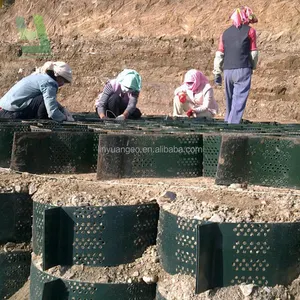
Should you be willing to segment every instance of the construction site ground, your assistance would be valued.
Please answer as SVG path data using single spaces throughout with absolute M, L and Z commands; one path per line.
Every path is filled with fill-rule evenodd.
M 184 73 L 191 68 L 201 69 L 213 85 L 213 62 L 220 34 L 230 25 L 229 16 L 236 5 L 242 4 L 251 6 L 259 21 L 256 25 L 259 62 L 252 79 L 252 86 L 245 113 L 244 118 L 255 121 L 273 121 L 291 123 L 300 122 L 299 96 L 300 92 L 300 58 L 299 53 L 300 39 L 300 19 L 299 2 L 295 0 L 250 0 L 245 3 L 223 0 L 187 1 L 151 0 L 75 1 L 15 0 L 14 4 L 0 9 L 0 93 L 1 97 L 15 83 L 48 60 L 66 61 L 72 66 L 74 80 L 71 85 L 64 86 L 59 90 L 58 100 L 72 111 L 80 112 L 87 111 L 94 112 L 94 102 L 107 80 L 113 78 L 126 67 L 136 69 L 142 76 L 142 90 L 137 105 L 145 115 L 172 115 L 173 90 L 181 84 Z M 88 202 L 92 205 L 138 204 L 157 200 L 165 191 L 174 191 L 178 196 L 174 203 L 159 203 L 169 211 L 187 217 L 212 218 L 215 214 L 224 221 L 253 221 L 278 222 L 299 221 L 299 192 L 294 190 L 257 187 L 217 187 L 212 179 L 203 178 L 185 179 L 128 179 L 114 181 L 96 182 L 96 174 L 76 175 L 40 176 L 5 172 L 0 173 L 0 186 L 2 191 L 29 190 L 36 196 L 43 195 L 44 202 L 60 205 L 83 205 Z M 40 44 L 38 40 L 22 40 L 16 25 L 16 17 L 23 17 L 28 30 L 35 30 L 33 19 L 35 15 L 42 15 L 51 47 L 51 56 L 20 56 L 20 47 Z M 171 286 L 175 294 L 169 295 L 167 299 L 192 299 L 193 280 L 176 277 L 170 278 L 162 272 L 158 271 L 161 281 L 160 291 L 163 295 Z M 299 284 L 297 279 L 289 288 L 280 287 L 276 290 L 264 289 L 258 297 L 255 291 L 248 299 L 300 299 Z M 195 299 L 245 299 L 239 286 L 225 291 L 212 292 Z M 224 118 L 225 106 L 224 88 L 214 87 L 215 96 L 220 108 L 218 118 Z M 11 299 L 28 299 L 28 284 Z M 144 256 L 153 264 L 156 258 L 155 249 Z M 183 287 L 187 288 L 186 297 L 182 297 Z M 61 194 L 67 197 L 57 197 L 56 188 Z M 52 270 L 53 274 L 58 274 L 59 270 Z

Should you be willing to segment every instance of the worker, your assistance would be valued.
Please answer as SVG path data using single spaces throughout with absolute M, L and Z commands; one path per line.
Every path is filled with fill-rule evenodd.
M 185 74 L 184 79 L 184 83 L 180 87 L 176 88 L 173 103 L 173 116 L 176 117 L 184 116 L 191 117 L 205 117 L 209 119 L 213 118 L 218 112 L 218 106 L 214 96 L 213 88 L 209 83 L 209 81 L 201 71 L 195 69 L 191 69 Z
M 16 83 L 0 100 L 0 118 L 23 119 L 52 119 L 55 121 L 75 121 L 68 110 L 58 103 L 57 98 L 57 94 L 58 88 L 62 86 L 66 83 L 71 83 L 72 79 L 72 71 L 69 65 L 63 62 L 46 62 L 43 66 L 30 75 L 25 77 Z
M 142 82 L 140 74 L 136 71 L 132 69 L 124 69 L 117 77 L 113 79 L 108 81 L 104 87 L 103 92 L 100 93 L 95 102 L 96 111 L 101 119 L 114 118 L 117 120 L 134 119 L 139 119 L 142 115 L 140 111 L 136 106 L 137 104 Z
M 254 28 L 248 25 L 257 22 L 257 18 L 249 7 L 240 7 L 242 8 L 235 9 L 230 18 L 232 22 L 232 26 L 225 30 L 221 36 L 219 41 L 219 45 L 214 60 L 214 68 L 213 73 L 215 76 L 215 84 L 221 86 L 222 84 L 222 72 L 224 71 L 225 92 L 226 100 L 226 109 L 225 122 L 235 124 L 237 124 L 241 122 L 243 116 L 250 90 L 252 73 L 256 68 L 258 60 L 258 52 L 256 42 L 256 32 Z

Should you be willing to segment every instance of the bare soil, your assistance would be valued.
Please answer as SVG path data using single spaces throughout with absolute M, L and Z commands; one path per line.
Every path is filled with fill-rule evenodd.
M 24 243 L 20 243 L 16 244 L 17 243 L 8 242 L 8 243 L 1 245 L 0 246 L 0 253 L 6 253 L 20 251 L 31 251 L 31 245 L 29 244 Z
M 121 265 L 114 267 L 94 267 L 82 265 L 75 265 L 71 267 L 60 266 L 56 266 L 48 270 L 47 273 L 60 278 L 93 283 L 122 283 L 143 282 L 150 283 L 157 282 L 159 273 L 161 272 L 161 267 L 159 263 L 158 255 L 156 250 L 156 246 L 150 246 L 145 251 L 142 256 L 131 263 Z M 42 258 L 33 254 L 33 261 L 39 269 L 42 265 Z
M 243 187 L 236 183 L 228 187 L 215 185 L 213 178 L 205 178 L 201 177 L 184 179 L 180 178 L 162 179 L 154 178 L 126 179 L 103 181 L 96 180 L 96 174 L 82 174 L 66 176 L 62 175 L 35 175 L 27 173 L 19 174 L 12 171 L 0 173 L 0 192 L 29 192 L 32 196 L 34 201 L 61 206 L 81 206 L 90 205 L 97 206 L 120 205 L 135 205 L 145 203 L 157 203 L 165 209 L 179 216 L 207 220 L 217 220 L 217 222 L 294 222 L 300 220 L 300 190 L 274 188 L 248 185 Z M 165 196 L 167 192 L 172 192 L 175 198 L 173 200 Z
M 176 215 L 188 218 L 218 222 L 296 222 L 300 220 L 300 191 L 284 189 L 278 189 L 256 186 L 248 186 L 246 189 L 242 188 L 237 184 L 233 184 L 229 187 L 213 185 L 213 180 L 211 184 L 204 187 L 199 186 L 198 189 L 189 188 L 181 189 L 178 188 L 178 196 L 175 201 L 168 201 L 162 202 L 162 208 Z
M 96 180 L 96 174 L 82 174 L 66 176 L 62 175 L 35 175 L 27 173 L 20 174 L 12 172 L 0 172 L 0 192 L 29 192 L 32 196 L 34 201 L 61 206 L 80 206 L 91 205 L 96 206 L 119 205 L 135 205 L 145 203 L 157 203 L 166 210 L 183 217 L 208 220 L 217 218 L 218 222 L 295 222 L 300 220 L 300 190 L 274 188 L 250 185 L 244 186 L 233 183 L 230 187 L 214 185 L 214 178 L 172 178 L 168 179 L 152 178 L 128 179 L 101 181 Z M 170 199 L 165 195 L 169 192 L 173 193 L 176 199 Z
M 28 280 L 21 289 L 8 299 L 11 300 L 30 300 L 30 281 Z
M 250 285 L 245 285 L 245 284 L 213 289 L 197 295 L 195 293 L 196 283 L 195 278 L 187 275 L 170 275 L 163 271 L 161 275 L 163 279 L 158 281 L 158 290 L 163 297 L 167 300 L 240 300 L 300 300 L 300 277 L 294 280 L 290 285 L 286 287 L 278 285 L 274 287 L 261 287 Z
M 5 93 L 15 82 L 49 59 L 68 61 L 74 70 L 74 82 L 70 85 L 62 88 L 59 97 L 60 101 L 74 111 L 94 111 L 94 100 L 106 81 L 115 76 L 124 68 L 134 68 L 139 71 L 143 79 L 143 85 L 139 105 L 144 114 L 171 114 L 173 91 L 181 82 L 183 74 L 190 68 L 197 68 L 203 71 L 213 83 L 213 61 L 220 34 L 230 25 L 229 16 L 236 4 L 226 0 L 215 1 L 209 0 L 201 2 L 195 0 L 171 1 L 166 0 L 98 1 L 39 1 L 15 0 L 15 4 L 0 11 L 1 26 L 0 31 L 1 48 L 0 53 L 0 95 Z M 253 76 L 252 88 L 244 117 L 253 120 L 270 120 L 296 122 L 300 120 L 299 100 L 300 64 L 299 47 L 300 43 L 299 4 L 297 0 L 250 0 L 246 3 L 253 9 L 259 21 L 256 25 L 260 55 L 258 67 Z M 38 40 L 21 40 L 15 21 L 17 17 L 24 17 L 28 30 L 34 30 L 33 17 L 37 14 L 43 16 L 46 29 L 52 48 L 52 57 L 18 56 L 20 46 L 38 45 Z M 215 88 L 216 98 L 220 106 L 220 117 L 224 116 L 224 89 Z

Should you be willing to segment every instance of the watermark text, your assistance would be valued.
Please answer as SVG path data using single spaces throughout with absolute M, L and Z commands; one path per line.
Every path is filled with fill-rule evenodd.
M 143 147 L 133 147 L 127 146 L 129 147 L 99 147 L 98 152 L 104 154 L 118 154 L 122 153 L 127 154 L 195 154 L 202 153 L 202 147 L 192 147 L 186 146 L 186 147 L 171 146 Z

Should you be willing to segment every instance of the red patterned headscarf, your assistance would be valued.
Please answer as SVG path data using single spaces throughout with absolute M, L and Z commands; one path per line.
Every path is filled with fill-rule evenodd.
M 234 26 L 239 27 L 243 24 L 257 23 L 258 21 L 251 8 L 244 6 L 234 10 L 234 11 L 230 18 L 233 22 Z

